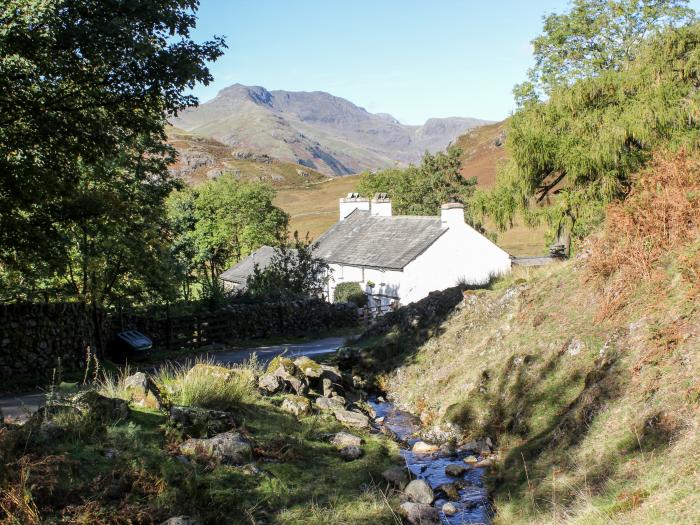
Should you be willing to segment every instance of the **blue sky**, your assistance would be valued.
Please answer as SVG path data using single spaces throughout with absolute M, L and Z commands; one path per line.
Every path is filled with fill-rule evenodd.
M 194 90 L 202 102 L 213 98 L 220 89 L 236 82 L 276 89 L 312 91 L 321 90 L 346 98 L 372 112 L 387 112 L 407 124 L 421 124 L 429 117 L 464 116 L 498 120 L 506 117 L 513 108 L 512 87 L 523 79 L 532 61 L 529 41 L 541 32 L 542 14 L 566 10 L 567 0 L 501 0 L 497 2 L 460 0 L 201 0 L 198 25 L 193 37 L 202 40 L 214 34 L 226 36 L 229 49 L 211 68 L 215 79 L 213 83 Z M 700 0 L 690 2 L 695 9 L 700 8 Z

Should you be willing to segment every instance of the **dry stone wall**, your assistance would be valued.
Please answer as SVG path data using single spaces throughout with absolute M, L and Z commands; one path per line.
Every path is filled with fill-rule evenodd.
M 66 370 L 81 368 L 86 358 L 88 350 L 95 341 L 95 325 L 90 309 L 82 303 L 60 303 L 56 304 L 22 304 L 0 305 L 0 381 L 27 377 L 50 378 L 54 368 L 60 367 Z M 103 314 L 99 314 L 98 324 L 103 324 L 104 318 Z
M 359 322 L 355 306 L 328 303 L 321 300 L 310 300 L 280 303 L 242 304 L 231 305 L 213 312 L 175 316 L 163 316 L 128 314 L 109 316 L 99 311 L 97 322 L 101 331 L 95 332 L 92 311 L 81 303 L 41 304 L 20 304 L 0 305 L 0 392 L 3 382 L 11 379 L 34 378 L 38 380 L 49 379 L 54 368 L 60 365 L 64 372 L 83 368 L 89 348 L 94 351 L 99 342 L 109 342 L 117 332 L 127 329 L 137 329 L 152 338 L 156 348 L 170 350 L 194 348 L 214 343 L 226 343 L 271 336 L 301 336 L 330 329 L 356 326 Z
M 339 304 L 330 304 L 324 301 L 313 299 L 309 300 L 277 303 L 238 304 L 230 305 L 213 312 L 157 318 L 152 316 L 136 315 L 123 316 L 113 322 L 118 324 L 119 329 L 136 329 L 150 336 L 157 347 L 172 350 L 197 347 L 215 343 L 224 343 L 273 336 L 302 336 L 307 334 L 336 328 L 353 327 L 358 324 L 357 310 L 353 305 Z

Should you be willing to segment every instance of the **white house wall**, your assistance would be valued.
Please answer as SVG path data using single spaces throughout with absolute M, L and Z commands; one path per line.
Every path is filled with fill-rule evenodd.
M 335 264 L 329 265 L 332 271 L 329 285 L 328 296 L 332 299 L 336 285 L 341 282 L 358 282 L 363 290 L 374 297 L 373 305 L 388 305 L 397 297 L 402 305 L 422 299 L 432 291 L 445 289 L 455 285 L 461 281 L 471 284 L 486 284 L 492 276 L 501 275 L 510 271 L 510 257 L 506 252 L 467 225 L 452 225 L 452 226 L 423 253 L 405 267 L 403 271 L 385 270 Z M 371 288 L 368 283 L 375 284 Z
M 461 281 L 471 284 L 486 284 L 492 277 L 505 274 L 510 271 L 511 262 L 509 254 L 467 225 L 451 226 L 431 247 L 405 267 L 403 280 L 406 284 L 402 286 L 401 303 L 405 304 L 416 301 L 426 296 L 432 291 L 445 289 L 455 285 Z

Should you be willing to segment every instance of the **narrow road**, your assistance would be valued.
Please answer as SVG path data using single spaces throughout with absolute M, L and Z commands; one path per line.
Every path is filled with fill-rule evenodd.
M 222 364 L 239 364 L 248 360 L 255 353 L 261 363 L 266 364 L 275 357 L 284 353 L 292 358 L 303 356 L 313 357 L 334 352 L 342 345 L 345 339 L 341 337 L 333 337 L 303 343 L 285 344 L 270 346 L 265 346 L 202 354 L 200 355 L 210 357 L 216 362 Z M 0 396 L 0 415 L 4 416 L 7 421 L 21 421 L 27 418 L 44 404 L 45 398 L 45 393 L 36 391 L 30 393 L 4 396 Z

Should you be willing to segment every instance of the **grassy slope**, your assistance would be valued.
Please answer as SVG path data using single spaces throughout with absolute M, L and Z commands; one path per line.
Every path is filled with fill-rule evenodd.
M 279 191 L 274 203 L 291 215 L 291 231 L 298 230 L 302 237 L 308 232 L 312 238 L 317 238 L 338 221 L 338 199 L 355 190 L 359 176 L 346 176 L 334 178 L 324 182 L 300 188 L 289 188 Z
M 497 523 L 644 524 L 671 523 L 700 523 L 700 492 L 697 485 L 700 462 L 700 254 L 699 162 L 680 155 L 677 159 L 660 159 L 638 182 L 626 202 L 609 207 L 607 222 L 579 259 L 538 270 L 523 269 L 490 289 L 466 293 L 463 303 L 446 320 L 437 318 L 429 328 L 411 329 L 404 325 L 366 344 L 371 366 L 381 366 L 381 383 L 427 423 L 456 423 L 474 437 L 486 435 L 497 438 L 501 460 L 490 481 L 498 510 Z
M 427 422 L 455 421 L 475 436 L 497 437 L 502 461 L 491 480 L 500 524 L 539 523 L 636 523 L 700 523 L 700 497 L 697 474 L 700 463 L 700 434 L 697 427 L 700 384 L 700 318 L 697 301 L 688 301 L 689 283 L 673 276 L 671 287 L 661 292 L 656 284 L 640 286 L 623 312 L 599 322 L 600 295 L 583 283 L 575 261 L 502 282 L 496 290 L 468 293 L 463 308 L 419 340 L 394 332 L 369 347 L 390 349 L 392 370 L 382 378 L 383 384 Z M 670 275 L 674 275 L 674 260 L 668 260 Z
M 489 187 L 494 185 L 498 165 L 506 160 L 507 156 L 504 146 L 496 144 L 498 138 L 502 139 L 505 133 L 506 121 L 479 127 L 459 137 L 456 141 L 456 145 L 463 149 L 461 174 L 466 177 L 476 177 L 480 187 Z

